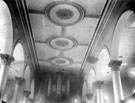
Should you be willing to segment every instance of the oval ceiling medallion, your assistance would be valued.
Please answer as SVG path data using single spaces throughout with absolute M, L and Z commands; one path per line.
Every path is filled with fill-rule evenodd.
M 50 60 L 51 64 L 58 66 L 65 66 L 70 65 L 73 61 L 71 59 L 64 57 L 56 57 L 48 59 Z
M 46 7 L 45 12 L 46 17 L 47 17 L 54 23 L 58 25 L 64 26 L 68 26 L 76 23 L 84 18 L 84 12 L 83 8 L 79 5 L 73 2 L 69 3 L 65 2 L 54 2 L 50 4 Z
M 70 37 L 50 37 L 47 42 L 52 48 L 59 50 L 67 50 L 72 48 L 76 46 L 77 45 L 77 41 L 74 39 Z

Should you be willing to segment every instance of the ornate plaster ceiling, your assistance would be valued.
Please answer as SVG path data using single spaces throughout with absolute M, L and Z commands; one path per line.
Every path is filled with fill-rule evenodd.
M 41 70 L 47 70 L 45 71 L 61 69 L 63 70 L 72 72 L 77 73 L 82 69 L 81 67 L 85 58 L 88 48 L 96 27 L 103 8 L 106 2 L 106 0 L 84 0 L 86 1 L 76 0 L 67 1 L 59 0 L 38 0 L 40 1 L 32 0 L 27 0 L 27 5 L 32 28 L 32 30 L 35 42 L 37 54 Z

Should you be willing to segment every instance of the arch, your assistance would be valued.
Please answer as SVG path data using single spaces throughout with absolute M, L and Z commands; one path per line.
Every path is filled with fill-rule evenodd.
M 25 88 L 23 89 L 27 90 L 30 90 L 31 82 L 31 72 L 30 67 L 31 66 L 27 65 L 25 70 L 24 73 L 23 77 L 25 78 Z
M 13 38 L 13 28 L 11 16 L 9 9 L 6 3 L 2 0 L 0 0 L 0 53 L 9 54 L 11 55 L 12 50 Z
M 86 82 L 87 93 L 93 93 L 92 87 L 93 88 L 92 86 L 93 84 L 96 80 L 96 75 L 95 68 L 92 66 L 91 66 L 88 72 L 88 75 L 85 77 L 86 79 L 85 78 Z
M 103 81 L 106 79 L 109 79 L 110 73 L 111 75 L 111 70 L 108 66 L 108 64 L 110 61 L 110 57 L 108 49 L 104 48 L 102 49 L 101 50 L 99 54 L 99 60 L 97 64 L 96 74 L 97 80 L 102 80 L 100 81 L 104 80 Z
M 35 81 L 36 80 L 32 79 L 30 89 L 31 93 L 29 97 L 30 98 L 34 98 L 35 88 Z
M 120 59 L 119 58 L 119 52 L 118 54 L 119 50 L 118 51 L 119 46 L 120 36 L 123 25 L 124 26 L 126 20 L 127 22 L 127 18 L 129 18 L 129 17 L 133 12 L 134 11 L 128 10 L 126 11 L 122 14 L 117 22 L 114 32 L 113 37 L 112 44 L 111 55 L 111 59 L 116 60 Z
M 22 77 L 23 76 L 24 66 L 25 56 L 23 46 L 21 43 L 17 43 L 13 51 L 13 55 L 15 59 L 15 61 L 13 62 L 9 71 L 9 75 L 11 78 L 15 78 L 13 77 L 16 76 Z

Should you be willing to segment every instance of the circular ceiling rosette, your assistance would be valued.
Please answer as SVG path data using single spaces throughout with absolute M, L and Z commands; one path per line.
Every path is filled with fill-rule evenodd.
M 71 64 L 72 64 L 73 60 L 69 58 L 65 57 L 54 57 L 49 59 L 50 63 L 56 66 L 61 66 L 59 67 L 63 66 L 67 66 Z
M 54 2 L 50 4 L 45 8 L 45 13 L 46 17 L 52 21 L 54 23 L 61 26 L 68 26 L 72 25 L 76 23 L 84 18 L 84 9 L 79 5 L 73 2 L 67 3 L 69 2 Z
M 77 41 L 74 39 L 70 37 L 60 37 L 62 36 L 58 37 L 53 37 L 55 36 L 51 37 L 47 40 L 47 43 L 53 48 L 59 50 L 68 50 L 76 46 L 77 45 Z

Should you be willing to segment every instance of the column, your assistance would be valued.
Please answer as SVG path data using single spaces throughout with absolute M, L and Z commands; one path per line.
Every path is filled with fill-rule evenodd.
M 0 54 L 0 57 L 1 61 L 0 59 L 1 63 L 0 74 L 0 99 L 2 99 L 2 96 L 6 85 L 7 79 L 9 68 L 9 67 L 12 61 L 13 63 L 14 59 L 12 56 L 11 56 L 7 54 Z
M 92 103 L 93 94 L 89 93 L 90 94 L 86 94 L 86 103 Z
M 15 77 L 16 81 L 14 92 L 13 97 L 12 103 L 18 103 L 18 96 L 19 88 L 22 84 L 24 82 L 24 78 L 20 77 Z
M 70 79 L 68 78 L 66 82 L 66 94 L 68 98 L 70 94 Z
M 96 84 L 95 85 L 97 90 L 96 89 L 97 93 L 97 103 L 104 103 L 103 99 L 104 101 L 102 88 L 103 84 L 103 81 L 98 81 L 94 83 Z
M 62 75 L 62 94 L 64 94 L 65 96 L 66 90 L 66 79 L 65 75 Z
M 59 71 L 57 79 L 57 95 L 60 95 L 62 91 L 62 84 L 61 77 L 61 73 Z
M 49 97 L 51 95 L 52 91 L 52 79 L 50 75 L 49 75 L 48 88 L 48 92 L 47 96 Z
M 28 90 L 24 90 L 23 95 L 23 101 L 22 99 L 23 103 L 28 103 L 29 94 L 30 96 L 31 92 Z
M 112 75 L 113 85 L 114 95 L 115 103 L 120 103 L 121 100 L 124 100 L 123 90 L 122 87 L 120 73 L 120 67 L 122 63 L 122 61 L 115 60 L 111 60 L 109 64 L 109 68 L 110 66 L 112 70 Z

